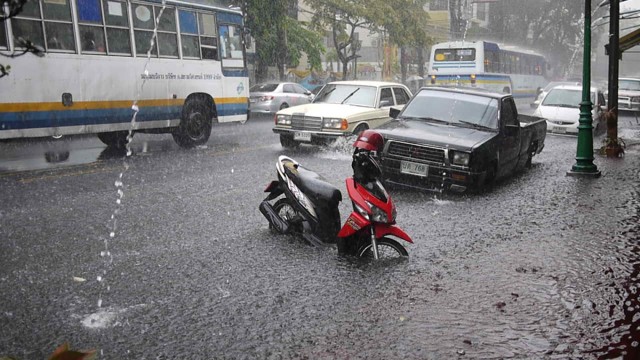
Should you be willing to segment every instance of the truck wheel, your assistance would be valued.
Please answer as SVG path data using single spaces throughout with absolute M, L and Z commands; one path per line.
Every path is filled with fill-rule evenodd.
M 128 131 L 117 131 L 115 132 L 98 133 L 97 136 L 101 141 L 109 147 L 119 149 L 125 149 L 127 142 Z
M 193 100 L 186 103 L 183 111 L 183 115 L 179 127 L 172 134 L 175 142 L 180 146 L 184 148 L 192 148 L 199 145 L 205 144 L 208 140 L 210 136 L 212 127 L 212 117 L 210 109 L 203 100 Z
M 280 140 L 281 146 L 287 149 L 295 148 L 299 146 L 299 143 L 293 140 L 292 136 L 280 135 Z
M 496 179 L 497 171 L 497 165 L 493 164 L 492 164 L 487 171 L 485 178 L 484 185 L 483 183 L 483 188 L 490 188 L 494 183 Z

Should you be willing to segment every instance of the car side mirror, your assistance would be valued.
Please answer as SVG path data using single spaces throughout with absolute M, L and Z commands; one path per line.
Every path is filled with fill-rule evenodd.
M 307 90 L 303 93 L 306 95 L 311 95 L 312 94 L 311 91 Z
M 399 115 L 401 111 L 401 109 L 393 107 L 391 107 L 389 111 L 389 116 L 394 119 L 396 119 Z

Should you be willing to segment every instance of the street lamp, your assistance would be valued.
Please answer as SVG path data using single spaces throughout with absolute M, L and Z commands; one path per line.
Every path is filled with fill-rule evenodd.
M 583 61 L 582 100 L 580 104 L 580 115 L 579 119 L 576 161 L 571 170 L 567 172 L 567 176 L 595 177 L 599 177 L 601 173 L 593 162 L 593 138 L 592 115 L 591 111 L 593 105 L 590 100 L 590 89 L 591 81 L 590 77 L 591 67 L 591 61 L 590 57 L 591 51 L 591 0 L 585 0 L 584 38 Z

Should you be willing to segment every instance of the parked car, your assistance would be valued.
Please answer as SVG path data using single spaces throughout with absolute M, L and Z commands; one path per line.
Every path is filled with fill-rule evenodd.
M 582 100 L 582 86 L 574 85 L 559 85 L 550 90 L 545 96 L 532 115 L 545 118 L 547 123 L 547 131 L 551 132 L 564 134 L 569 133 L 577 134 L 580 115 L 580 104 Z M 592 116 L 592 124 L 594 133 L 604 129 L 604 112 L 606 105 L 604 94 L 601 90 L 595 87 L 591 87 Z
M 543 150 L 546 134 L 545 119 L 519 114 L 511 94 L 496 93 L 485 91 L 436 87 L 421 88 L 402 111 L 392 108 L 389 114 L 395 119 L 378 129 L 384 139 L 384 146 L 380 158 L 384 182 L 390 185 L 398 185 L 434 191 L 447 191 L 462 192 L 479 189 L 499 178 L 513 173 L 531 164 L 533 156 Z
M 320 91 L 312 103 L 277 111 L 275 119 L 276 123 L 273 132 L 279 135 L 282 146 L 288 148 L 297 146 L 301 143 L 320 144 L 325 144 L 338 138 L 357 134 L 369 128 L 375 128 L 389 121 L 389 108 L 393 105 L 402 106 L 408 102 L 412 95 L 409 89 L 404 85 L 398 83 L 375 81 L 339 81 L 326 84 Z
M 636 112 L 640 111 L 640 78 L 620 78 L 618 84 L 618 110 L 636 111 Z
M 531 108 L 536 108 L 547 93 L 553 88 L 560 85 L 577 85 L 581 84 L 579 82 L 569 81 L 554 81 L 550 82 L 542 89 L 537 93 L 536 97 L 532 103 L 530 103 Z
M 312 93 L 297 83 L 284 82 L 278 83 L 266 83 L 254 85 L 250 88 L 249 111 L 256 113 L 274 114 L 278 111 L 293 106 L 310 103 L 313 99 Z

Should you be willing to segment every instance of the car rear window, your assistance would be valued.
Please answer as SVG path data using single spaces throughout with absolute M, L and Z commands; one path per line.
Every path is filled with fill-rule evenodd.
M 270 92 L 275 91 L 278 86 L 278 84 L 258 84 L 250 88 L 250 92 Z

